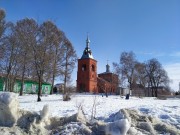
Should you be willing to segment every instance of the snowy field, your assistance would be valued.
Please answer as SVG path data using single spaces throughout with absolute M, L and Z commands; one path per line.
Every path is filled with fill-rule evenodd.
M 129 100 L 127 100 L 123 97 L 112 95 L 108 96 L 108 98 L 104 97 L 100 95 L 78 94 L 77 95 L 73 95 L 71 100 L 69 101 L 63 101 L 62 99 L 62 95 L 52 95 L 42 96 L 42 101 L 41 102 L 37 102 L 37 95 L 29 95 L 19 96 L 20 108 L 26 110 L 40 112 L 38 111 L 42 110 L 43 106 L 47 104 L 49 105 L 50 113 L 51 116 L 70 116 L 73 114 L 77 113 L 78 108 L 81 104 L 87 118 L 90 118 L 94 101 L 95 101 L 96 105 L 96 118 L 100 119 L 105 121 L 111 114 L 115 113 L 121 109 L 124 108 L 136 109 L 145 114 L 146 114 L 157 117 L 163 121 L 165 122 L 173 125 L 180 129 L 180 99 L 178 98 L 170 98 L 166 100 L 161 100 L 154 98 L 147 98 L 149 97 L 143 98 L 132 97 L 131 96 Z

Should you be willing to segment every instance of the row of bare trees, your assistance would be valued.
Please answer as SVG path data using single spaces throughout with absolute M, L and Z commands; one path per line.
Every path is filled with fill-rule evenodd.
M 5 11 L 0 9 L 0 73 L 5 76 L 5 91 L 13 91 L 14 83 L 17 78 L 21 78 L 21 86 L 20 95 L 24 94 L 23 93 L 23 87 L 25 78 L 30 78 L 37 81 L 39 85 L 38 90 L 38 101 L 41 101 L 40 97 L 41 93 L 42 85 L 43 82 L 51 82 L 53 87 L 55 78 L 58 77 L 62 78 L 64 81 L 64 88 L 66 91 L 66 86 L 68 81 L 70 81 L 71 74 L 75 66 L 77 58 L 76 53 L 73 46 L 64 33 L 64 32 L 59 29 L 54 23 L 50 21 L 46 21 L 41 24 L 37 23 L 36 20 L 27 18 L 20 20 L 15 23 L 10 22 L 6 22 L 5 17 Z M 51 95 L 53 90 L 52 86 Z
M 154 58 L 142 63 L 137 60 L 135 54 L 132 52 L 122 52 L 120 58 L 120 62 L 118 63 L 113 63 L 113 66 L 116 73 L 120 76 L 121 80 L 120 82 L 122 86 L 124 85 L 129 86 L 129 90 L 133 90 L 133 88 L 134 84 L 138 84 L 142 86 L 143 86 L 144 89 L 151 90 L 151 95 L 157 97 L 158 95 L 158 88 L 161 86 L 165 87 L 169 89 L 169 86 L 170 80 L 168 76 L 166 71 L 164 69 L 161 64 L 158 60 Z

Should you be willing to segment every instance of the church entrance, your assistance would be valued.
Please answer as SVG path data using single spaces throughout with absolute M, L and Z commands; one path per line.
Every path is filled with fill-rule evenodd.
M 86 92 L 85 89 L 85 84 L 81 83 L 79 89 L 80 87 L 80 92 Z

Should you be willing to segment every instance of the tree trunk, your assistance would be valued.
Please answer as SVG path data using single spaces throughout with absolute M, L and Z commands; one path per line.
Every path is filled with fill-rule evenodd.
M 8 91 L 8 81 L 9 79 L 8 74 L 5 79 L 5 91 Z
M 158 97 L 157 90 L 159 88 L 155 88 L 155 97 Z
M 130 95 L 132 88 L 132 84 L 133 83 L 129 82 L 130 85 L 129 94 Z
M 54 84 L 55 75 L 53 74 L 52 82 L 51 87 L 52 85 L 51 89 L 50 94 L 51 96 L 53 94 L 53 90 Z
M 14 88 L 14 87 L 16 83 L 16 74 L 12 79 L 11 86 L 11 90 L 12 92 L 16 92 Z
M 26 63 L 25 65 L 26 61 L 26 58 L 27 60 L 26 55 L 27 54 L 26 51 L 24 56 L 23 63 L 23 70 L 22 74 L 21 83 L 20 96 L 24 95 L 23 94 L 23 92 L 24 80 L 25 73 L 26 67 Z
M 154 90 L 155 89 L 151 88 L 152 92 L 151 90 L 152 94 L 152 97 L 154 97 Z
M 22 96 L 23 95 L 23 91 L 24 81 L 24 76 L 21 81 L 21 87 L 19 96 Z
M 148 97 L 150 97 L 150 89 L 148 85 Z
M 13 92 L 14 88 L 13 90 L 14 86 L 14 81 L 12 75 L 10 78 L 10 84 L 9 82 L 10 88 L 10 92 Z
M 10 91 L 9 83 L 10 79 L 10 73 L 8 72 L 5 78 L 5 91 Z
M 11 81 L 11 77 L 8 82 L 9 87 L 8 85 L 9 88 L 9 91 L 12 92 Z
M 39 77 L 38 90 L 38 97 L 37 101 L 40 102 L 41 100 L 40 95 L 41 97 L 42 89 L 42 82 L 41 77 Z
M 66 94 L 66 86 L 67 80 L 67 76 L 65 74 L 64 83 L 64 89 L 63 94 Z
M 66 56 L 66 65 L 65 65 L 65 78 L 64 78 L 64 94 L 66 94 L 67 75 L 68 76 L 68 73 L 67 73 L 68 71 L 67 71 L 68 70 L 68 63 L 67 63 L 69 61 L 67 60 L 67 56 Z M 67 55 L 67 54 L 66 54 Z
M 50 93 L 52 96 L 54 83 L 55 77 L 55 72 L 56 68 L 57 60 L 58 49 L 56 47 L 55 58 L 54 57 L 55 61 L 54 59 L 53 71 L 52 84 L 52 85 Z
M 155 90 L 155 97 L 157 97 L 157 90 Z
M 24 95 L 23 94 L 23 90 L 24 82 L 24 77 L 25 69 L 25 65 L 24 63 L 22 76 L 21 83 L 20 96 Z

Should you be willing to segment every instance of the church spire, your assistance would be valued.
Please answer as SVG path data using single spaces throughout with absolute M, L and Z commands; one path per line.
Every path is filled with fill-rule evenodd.
M 89 48 L 89 46 L 90 42 L 89 37 L 87 33 L 86 45 L 87 48 Z
M 107 61 L 106 70 L 106 72 L 110 72 L 110 67 L 108 63 L 108 59 Z
M 90 43 L 90 41 L 88 35 L 87 33 L 86 46 L 85 48 L 82 56 L 81 59 L 89 58 L 94 59 L 92 55 L 92 53 L 89 45 Z

